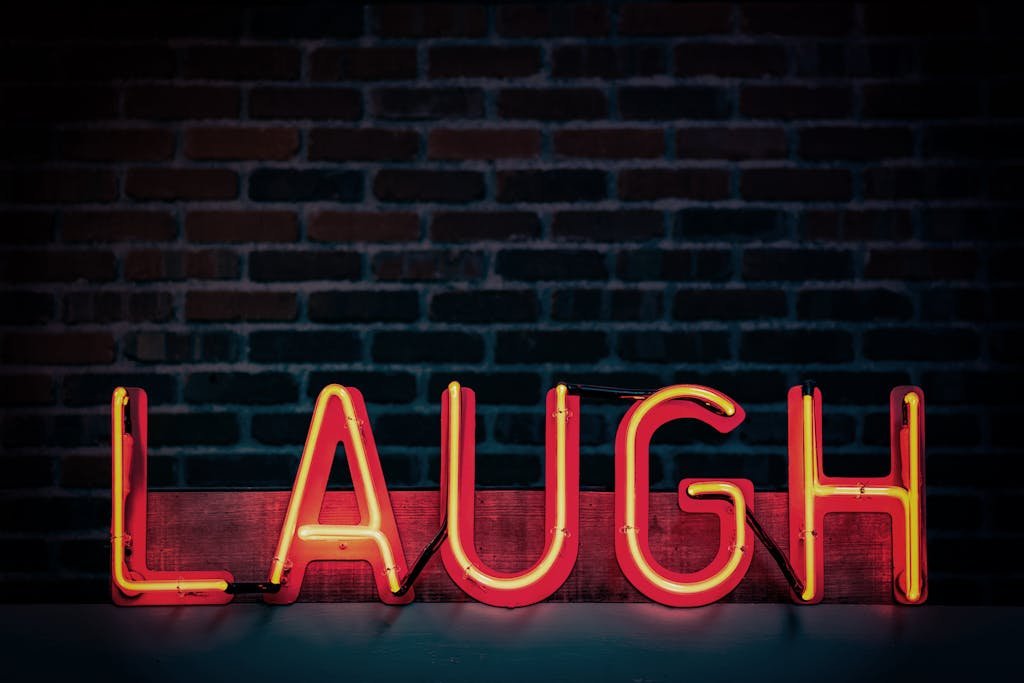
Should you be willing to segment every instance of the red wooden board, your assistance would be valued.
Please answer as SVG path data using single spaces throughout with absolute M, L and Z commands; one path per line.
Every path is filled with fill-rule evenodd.
M 150 568 L 171 570 L 225 569 L 233 573 L 236 581 L 266 581 L 290 493 L 282 492 L 150 492 L 148 558 Z M 834 514 L 825 518 L 825 601 L 849 603 L 893 603 L 890 519 L 883 514 Z M 494 569 L 513 571 L 531 566 L 543 550 L 544 491 L 511 491 L 479 490 L 476 502 L 476 536 L 480 557 Z M 614 551 L 613 492 L 581 492 L 579 557 L 572 576 L 549 600 L 557 602 L 649 602 L 626 581 L 617 564 Z M 711 560 L 718 542 L 718 522 L 714 516 L 681 513 L 675 493 L 652 493 L 650 500 L 650 542 L 653 554 L 667 568 L 693 572 Z M 318 602 L 373 602 L 378 600 L 368 563 L 360 562 L 316 562 L 308 568 L 299 601 Z M 407 561 L 413 563 L 439 527 L 439 493 L 435 491 L 398 491 L 390 494 Z M 748 548 L 755 552 L 749 573 L 725 602 L 791 602 L 787 586 L 771 556 L 748 531 Z M 765 529 L 788 554 L 787 493 L 760 493 L 755 496 L 754 513 Z M 433 558 L 415 585 L 416 600 L 433 602 L 469 601 L 446 574 L 438 557 Z M 359 522 L 353 492 L 327 492 L 320 522 L 346 525 Z M 239 596 L 238 601 L 260 600 L 258 596 Z

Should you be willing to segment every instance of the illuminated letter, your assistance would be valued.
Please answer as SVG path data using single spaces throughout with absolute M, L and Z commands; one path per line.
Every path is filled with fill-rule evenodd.
M 111 589 L 113 601 L 120 606 L 222 604 L 230 602 L 234 596 L 228 590 L 234 579 L 230 573 L 223 571 L 156 571 L 147 568 L 147 395 L 143 389 L 118 387 L 113 392 L 111 405 L 112 437 L 112 510 L 111 533 L 112 558 Z M 127 408 L 131 429 L 127 428 L 125 415 Z
M 642 593 L 656 602 L 675 607 L 691 607 L 705 605 L 719 600 L 735 588 L 745 575 L 751 563 L 752 547 L 746 547 L 746 507 L 753 504 L 753 484 L 747 480 L 710 480 L 684 479 L 679 483 L 679 507 L 685 512 L 716 514 L 719 518 L 721 538 L 716 556 L 706 568 L 696 572 L 685 574 L 666 569 L 652 557 L 648 543 L 649 465 L 649 444 L 654 432 L 669 421 L 686 418 L 698 419 L 725 434 L 743 422 L 745 415 L 740 406 L 723 394 L 709 388 L 693 385 L 677 385 L 664 388 L 633 405 L 620 423 L 616 439 L 615 525 L 617 530 L 615 547 L 617 560 L 627 579 Z M 702 497 L 723 498 L 728 500 L 694 500 Z
M 457 382 L 452 382 L 442 399 L 442 464 L 441 515 L 446 519 L 448 538 L 442 549 L 443 562 L 450 577 L 461 589 L 476 600 L 492 606 L 517 607 L 532 604 L 546 599 L 564 583 L 575 565 L 578 549 L 579 497 L 579 397 L 568 395 L 566 386 L 561 384 L 547 393 L 546 408 L 545 528 L 548 532 L 542 557 L 532 567 L 521 573 L 497 572 L 486 567 L 477 555 L 474 540 L 475 446 L 475 395 L 471 389 L 461 389 Z
M 282 586 L 278 592 L 264 594 L 264 601 L 275 604 L 288 604 L 297 600 L 308 562 L 323 560 L 346 561 L 363 560 L 371 565 L 380 599 L 387 604 L 407 604 L 415 597 L 411 590 L 397 597 L 406 568 L 405 559 L 363 399 L 358 390 L 330 384 L 319 395 L 270 572 L 269 584 Z M 328 525 L 318 523 L 336 447 L 339 442 L 344 444 L 360 515 L 360 523 L 355 525 Z
M 822 468 L 821 391 L 808 387 L 793 386 L 788 393 L 789 427 L 789 508 L 790 544 L 793 568 L 803 585 L 802 593 L 794 597 L 805 603 L 819 603 L 823 596 L 824 543 L 822 533 L 824 516 L 832 512 L 888 513 L 892 521 L 894 594 L 898 603 L 923 603 L 927 597 L 924 507 L 924 412 L 923 393 L 918 387 L 904 386 L 894 388 L 890 394 L 891 440 L 891 472 L 884 477 L 844 478 L 825 476 Z

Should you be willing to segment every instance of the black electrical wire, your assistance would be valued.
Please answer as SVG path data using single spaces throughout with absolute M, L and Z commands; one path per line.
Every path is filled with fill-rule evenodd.
M 753 514 L 749 506 L 746 510 L 746 523 L 765 547 L 778 566 L 794 594 L 798 596 L 802 595 L 804 586 L 797 576 L 789 560 L 771 537 L 765 531 Z
M 126 394 L 123 407 L 123 423 L 122 428 L 125 435 L 132 435 L 132 428 L 130 404 L 130 399 Z
M 638 390 L 597 385 L 591 385 L 560 382 L 565 385 L 569 393 L 582 397 L 603 400 L 640 400 L 656 392 L 653 390 Z
M 231 594 L 243 594 L 252 593 L 271 594 L 279 592 L 281 588 L 281 584 L 277 584 L 262 582 L 231 582 L 228 586 L 225 592 Z
M 392 593 L 400 597 L 404 595 L 409 591 L 432 557 L 437 551 L 447 537 L 447 516 L 442 518 L 439 529 L 433 538 L 420 554 L 416 561 L 402 582 L 400 588 Z
M 562 382 L 571 394 L 590 399 L 611 401 L 620 400 L 642 400 L 654 394 L 658 390 L 643 390 L 597 385 L 590 385 Z M 724 414 L 719 407 L 695 397 L 687 399 L 697 402 L 709 410 L 720 415 Z

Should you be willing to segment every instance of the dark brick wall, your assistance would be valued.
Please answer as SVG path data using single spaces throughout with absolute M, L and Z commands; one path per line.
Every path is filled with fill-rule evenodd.
M 827 470 L 838 474 L 879 473 L 887 456 L 886 405 L 891 385 L 920 384 L 928 396 L 928 502 L 933 601 L 1019 602 L 1024 574 L 1003 557 L 1021 542 L 1021 448 L 1011 433 L 1021 412 L 1022 260 L 1020 182 L 1024 132 L 1018 16 L 997 7 L 596 3 L 575 5 L 295 7 L 62 10 L 3 24 L 0 52 L 2 252 L 2 475 L 0 579 L 19 584 L 4 599 L 33 599 L 42 585 L 60 599 L 104 599 L 109 473 L 107 400 L 115 383 L 145 386 L 150 396 L 153 487 L 289 487 L 318 389 L 330 381 L 357 385 L 365 394 L 390 485 L 399 488 L 438 486 L 438 395 L 452 377 L 476 389 L 480 399 L 479 479 L 482 486 L 535 487 L 542 485 L 542 393 L 559 379 L 649 387 L 699 381 L 724 390 L 747 407 L 749 422 L 727 439 L 694 425 L 671 425 L 659 433 L 651 480 L 664 491 L 685 475 L 747 476 L 763 491 L 785 488 L 785 392 L 789 385 L 814 377 L 826 395 Z M 612 487 L 612 436 L 624 406 L 584 405 L 582 480 L 589 489 Z

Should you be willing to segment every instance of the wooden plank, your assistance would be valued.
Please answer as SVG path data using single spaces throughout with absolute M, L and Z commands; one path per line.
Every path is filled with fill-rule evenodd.
M 290 492 L 235 492 L 150 492 L 148 565 L 156 570 L 228 569 L 238 581 L 263 581 L 267 577 Z M 889 517 L 882 514 L 835 514 L 825 518 L 825 601 L 848 603 L 892 603 L 892 572 Z M 543 491 L 480 490 L 476 496 L 477 545 L 482 560 L 495 569 L 511 571 L 528 567 L 541 555 L 543 541 Z M 574 571 L 564 586 L 549 599 L 554 602 L 648 602 L 624 579 L 614 553 L 613 493 L 581 492 L 580 554 Z M 716 517 L 681 513 L 675 493 L 651 493 L 650 542 L 653 554 L 666 567 L 683 571 L 697 570 L 713 557 L 718 538 Z M 306 602 L 361 602 L 378 600 L 368 564 L 360 562 L 320 562 L 309 565 L 299 600 Z M 411 564 L 439 527 L 439 493 L 435 491 L 397 491 L 390 494 L 407 559 Z M 724 602 L 790 602 L 787 585 L 771 557 L 752 536 L 748 547 L 755 552 L 749 573 Z M 788 552 L 787 493 L 757 493 L 754 511 L 765 530 Z M 430 602 L 469 601 L 448 577 L 439 558 L 433 559 L 415 585 L 417 600 Z M 326 495 L 321 522 L 342 524 L 359 522 L 353 493 L 332 490 Z M 238 601 L 259 600 L 254 596 L 239 596 Z

